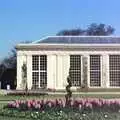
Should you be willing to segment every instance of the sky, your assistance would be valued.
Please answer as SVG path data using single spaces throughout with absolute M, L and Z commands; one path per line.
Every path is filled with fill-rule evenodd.
M 116 30 L 114 35 L 120 36 L 120 0 L 0 0 L 0 60 L 1 60 L 5 57 L 9 56 L 10 54 L 11 49 L 17 44 L 21 42 L 28 41 L 33 41 L 38 40 L 43 37 L 48 36 L 54 35 L 59 31 L 64 29 L 81 28 L 86 28 L 89 24 L 94 23 L 102 23 L 113 26 Z

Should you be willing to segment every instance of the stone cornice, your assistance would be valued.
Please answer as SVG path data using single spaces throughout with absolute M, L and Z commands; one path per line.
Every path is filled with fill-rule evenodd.
M 82 50 L 83 51 L 90 50 L 94 51 L 92 50 L 100 51 L 98 50 L 106 51 L 113 50 L 111 51 L 120 50 L 120 44 L 20 44 L 16 46 L 17 50 L 32 50 L 30 51 L 39 50 L 47 50 L 45 51 L 52 50 L 50 51 L 54 50 L 53 51 L 57 50 L 66 51 L 78 51 L 76 50 L 80 51 Z

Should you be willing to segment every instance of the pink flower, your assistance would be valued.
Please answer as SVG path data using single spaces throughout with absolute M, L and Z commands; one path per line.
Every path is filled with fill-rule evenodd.
M 92 104 L 88 102 L 85 104 L 85 107 L 91 108 L 92 110 Z
M 28 108 L 31 108 L 31 102 L 29 100 L 27 103 Z
M 80 99 L 72 100 L 71 98 L 70 103 L 71 107 L 75 107 L 80 109 L 81 110 L 83 108 L 88 108 L 93 109 L 97 107 L 98 108 L 104 107 L 104 106 L 109 109 L 113 109 L 111 108 L 116 107 L 115 109 L 120 109 L 120 99 L 100 99 L 92 98 L 88 98 L 86 99 Z M 23 105 L 26 105 L 28 109 L 33 109 L 35 108 L 41 110 L 42 107 L 44 111 L 44 106 L 47 105 L 51 108 L 54 107 L 65 107 L 66 103 L 67 102 L 63 99 L 57 99 L 55 100 L 29 100 L 25 101 L 23 100 L 19 100 L 12 102 L 8 103 L 7 107 L 10 108 L 20 108 L 22 104 Z
M 36 104 L 35 107 L 36 109 L 40 109 L 41 107 L 41 105 L 40 104 Z
M 16 108 L 16 103 L 13 103 L 12 106 L 14 108 Z
M 71 101 L 70 104 L 72 106 L 74 106 L 74 101 Z
M 16 108 L 19 108 L 19 104 L 16 104 Z
M 49 101 L 48 105 L 51 109 L 52 106 L 52 103 L 50 102 Z
M 82 106 L 80 103 L 78 106 L 79 110 L 81 110 Z
M 66 102 L 65 104 L 65 100 L 61 100 L 61 105 L 64 109 Z

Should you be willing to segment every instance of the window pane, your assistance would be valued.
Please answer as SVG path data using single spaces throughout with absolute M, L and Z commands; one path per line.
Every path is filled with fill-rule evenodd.
M 81 85 L 81 81 L 80 83 L 81 79 L 81 75 L 80 71 L 72 71 L 71 69 L 71 74 L 72 86 L 80 86 Z
M 40 72 L 40 87 L 46 87 L 47 85 L 47 72 Z
M 47 70 L 47 59 L 46 55 L 41 55 L 40 58 L 40 70 Z
M 32 56 L 32 70 L 39 70 L 39 56 Z
M 79 55 L 70 55 L 70 70 L 71 78 L 72 86 L 80 86 L 81 84 L 81 56 Z
M 70 55 L 70 69 L 73 70 L 80 70 L 81 68 L 81 56 L 79 55 Z
M 120 55 L 110 55 L 109 58 L 109 67 L 110 81 L 110 86 L 115 86 L 113 87 L 117 86 L 116 87 L 120 86 Z
M 120 77 L 120 71 L 110 71 L 110 86 L 120 86 L 120 79 L 119 81 Z
M 32 82 L 33 88 L 39 88 L 39 72 L 33 72 L 32 75 Z
M 101 81 L 100 79 L 102 77 L 100 75 L 100 71 L 90 71 L 90 86 L 100 86 L 101 84 L 100 80 Z
M 101 71 L 100 68 L 101 70 L 100 62 L 101 64 L 100 59 L 100 55 L 90 55 L 90 86 L 101 86 Z

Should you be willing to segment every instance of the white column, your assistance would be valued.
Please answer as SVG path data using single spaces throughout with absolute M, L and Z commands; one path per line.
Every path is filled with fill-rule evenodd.
M 27 81 L 28 89 L 31 89 L 32 87 L 32 56 L 31 55 L 27 55 Z
M 107 89 L 108 88 L 110 83 L 109 82 L 109 55 L 107 53 L 105 61 L 106 63 L 106 80 L 105 81 Z
M 62 87 L 64 90 L 67 84 L 67 78 L 69 74 L 70 62 L 70 56 L 68 55 L 64 55 L 63 58 L 63 82 Z
M 56 88 L 56 55 L 48 55 L 47 58 L 47 88 L 57 89 Z
M 101 66 L 101 80 L 103 81 L 101 81 L 103 89 L 104 88 L 106 87 L 106 55 L 104 53 L 102 56 L 101 63 L 102 61 Z
M 101 86 L 105 88 L 109 87 L 109 56 L 107 54 L 103 54 L 102 59 L 102 75 L 101 80 L 102 78 L 102 85 L 104 86 Z
M 90 60 L 89 60 L 89 54 L 84 54 L 81 59 L 81 62 L 82 64 L 81 64 L 81 71 L 82 71 L 81 74 L 82 77 L 81 77 L 81 84 L 83 84 L 83 80 L 85 79 L 85 80 L 88 80 L 86 81 L 87 82 L 87 86 L 90 87 Z M 85 66 L 84 65 L 86 65 L 86 67 L 87 67 L 85 71 L 86 71 L 86 73 L 84 73 L 84 71 L 83 70 Z M 86 78 L 83 77 L 86 77 Z M 87 74 L 85 75 L 85 74 Z M 85 61 L 84 60 L 85 60 Z
M 63 87 L 63 55 L 57 55 L 57 75 L 56 88 L 58 89 L 62 89 Z
M 26 60 L 26 57 L 23 55 L 17 54 L 17 88 L 15 89 L 23 89 L 22 80 L 22 68 L 23 62 L 27 61 Z
M 21 58 L 23 57 L 19 55 L 17 55 L 17 88 L 15 89 L 22 89 L 21 86 L 22 74 L 21 72 L 22 60 Z
M 106 60 L 106 55 L 102 54 L 100 57 L 100 64 L 101 78 L 101 88 L 104 88 L 105 86 L 105 82 L 106 74 L 105 73 L 106 69 L 105 58 Z

